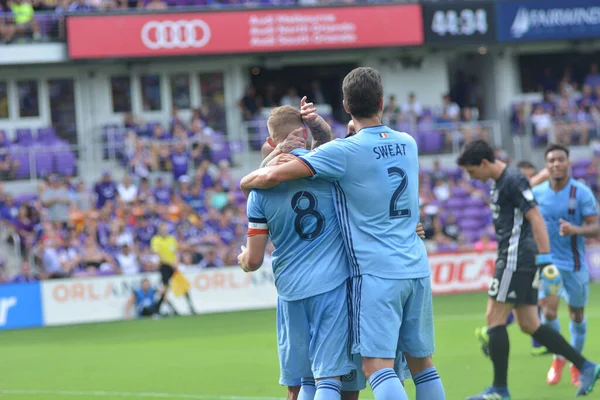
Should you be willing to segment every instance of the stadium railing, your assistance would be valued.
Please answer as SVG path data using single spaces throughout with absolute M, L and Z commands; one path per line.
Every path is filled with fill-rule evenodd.
M 547 132 L 537 132 L 532 118 L 536 105 L 541 102 L 519 101 L 513 103 L 510 116 L 511 132 L 514 136 L 526 137 L 527 141 L 524 145 L 536 148 L 543 148 L 549 143 L 553 143 L 557 142 L 557 125 L 564 125 L 563 129 L 568 129 L 571 133 L 572 145 L 578 145 L 582 132 L 581 128 L 582 124 L 586 124 L 588 132 L 588 143 L 592 140 L 600 138 L 600 119 L 596 116 L 578 113 L 576 121 L 570 117 L 567 119 L 560 117 L 553 116 L 551 125 Z M 581 117 L 585 117 L 585 119 L 578 119 Z
M 387 123 L 391 128 L 408 133 L 416 139 L 421 155 L 458 154 L 462 144 L 469 139 L 477 137 L 489 140 L 495 147 L 502 147 L 502 133 L 499 121 L 493 120 L 465 122 L 437 122 L 423 121 Z M 269 134 L 265 117 L 261 116 L 252 120 L 244 122 L 242 132 L 245 141 L 251 150 L 259 150 Z M 330 118 L 325 118 L 332 127 L 334 137 L 341 138 L 346 137 L 347 125 L 339 123 Z
M 243 140 L 231 140 L 223 133 L 214 131 L 207 137 L 207 141 L 196 140 L 192 139 L 188 140 L 188 150 L 196 144 L 200 144 L 205 143 L 210 149 L 210 154 L 212 163 L 216 164 L 223 160 L 229 161 L 230 165 L 248 170 L 256 166 L 256 162 L 252 158 L 247 146 Z M 128 159 L 126 144 L 127 129 L 121 126 L 113 125 L 106 125 L 100 131 L 93 135 L 94 139 L 92 146 L 94 150 L 94 155 L 99 157 L 102 161 L 114 161 L 125 167 Z M 158 141 L 146 136 L 138 136 L 143 142 L 145 148 L 150 148 L 153 144 L 168 145 L 177 142 L 173 139 L 162 140 Z M 194 162 L 190 162 L 191 167 Z

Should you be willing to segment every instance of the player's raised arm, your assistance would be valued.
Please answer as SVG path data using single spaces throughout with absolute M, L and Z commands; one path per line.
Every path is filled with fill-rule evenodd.
M 267 166 L 270 161 L 271 161 L 279 155 L 289 153 L 294 150 L 300 148 L 306 148 L 306 140 L 298 134 L 305 128 L 298 128 L 290 133 L 286 139 L 281 143 L 277 145 L 274 149 L 266 141 L 261 150 L 263 158 L 263 160 L 260 165 L 261 168 Z
M 249 219 L 248 227 L 247 244 L 241 248 L 242 252 L 238 257 L 238 262 L 243 271 L 250 272 L 258 270 L 263 263 L 267 244 L 269 239 L 267 221 L 261 208 L 259 196 L 256 192 L 252 192 L 248 198 L 247 209 L 248 221 Z
M 549 179 L 549 172 L 547 168 L 543 168 L 543 169 L 529 179 L 529 183 L 531 187 L 537 186 L 538 185 L 544 182 Z
M 331 127 L 322 117 L 318 115 L 317 111 L 312 102 L 307 103 L 307 98 L 305 95 L 301 101 L 301 112 L 303 120 L 310 130 L 314 140 L 313 139 L 312 150 L 332 140 L 333 136 Z

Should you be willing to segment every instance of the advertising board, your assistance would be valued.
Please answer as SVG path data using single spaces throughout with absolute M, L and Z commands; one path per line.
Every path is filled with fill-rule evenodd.
M 567 2 L 559 0 L 548 0 L 546 1 L 503 1 L 497 3 L 497 19 L 498 39 L 502 42 L 512 42 L 546 40 L 558 40 L 600 37 L 600 3 L 596 0 L 574 0 Z
M 43 322 L 40 289 L 40 285 L 37 281 L 33 283 L 11 284 L 0 284 L 0 330 L 41 326 Z
M 66 17 L 68 54 L 71 59 L 121 58 L 221 54 L 267 53 L 273 52 L 365 48 L 421 45 L 423 41 L 421 6 L 417 4 L 397 5 L 315 8 L 279 9 L 134 14 L 110 15 L 73 15 Z

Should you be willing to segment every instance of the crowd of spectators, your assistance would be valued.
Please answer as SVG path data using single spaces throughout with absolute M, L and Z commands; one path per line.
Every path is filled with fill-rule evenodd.
M 535 146 L 543 146 L 550 141 L 568 145 L 586 145 L 593 139 L 598 137 L 600 133 L 600 73 L 597 62 L 589 66 L 589 72 L 581 82 L 575 81 L 572 77 L 571 68 L 565 68 L 560 79 L 556 79 L 551 68 L 546 68 L 538 83 L 538 89 L 543 97 L 537 102 L 521 101 L 513 104 L 513 132 L 519 134 L 527 134 L 530 127 L 533 137 Z
M 155 270 L 158 266 L 158 258 L 148 247 L 160 223 L 167 223 L 171 233 L 177 237 L 179 246 L 179 269 L 204 268 L 235 265 L 240 245 L 245 243 L 246 227 L 245 202 L 237 201 L 232 189 L 238 185 L 231 177 L 225 164 L 218 168 L 198 169 L 193 176 L 183 175 L 171 186 L 160 176 L 153 181 L 143 177 L 136 182 L 127 174 L 120 183 L 115 182 L 107 170 L 92 188 L 88 188 L 83 181 L 53 175 L 40 184 L 36 195 L 16 198 L 0 189 L 0 216 L 4 222 L 13 225 L 20 239 L 21 250 L 27 263 L 23 267 L 22 273 L 14 279 L 21 280 L 31 271 L 30 260 L 40 267 L 35 276 L 40 279 L 115 274 L 131 274 Z
M 119 148 L 122 163 L 133 177 L 146 178 L 153 172 L 169 173 L 176 182 L 194 168 L 205 172 L 214 160 L 213 155 L 214 141 L 220 139 L 220 135 L 207 125 L 207 116 L 203 109 L 195 110 L 189 123 L 178 116 L 178 110 L 174 109 L 167 129 L 159 123 L 148 124 L 130 113 L 124 115 L 123 127 L 125 131 L 122 153 Z M 220 160 L 224 171 L 227 170 L 229 160 Z
M 479 112 L 477 107 L 466 106 L 462 107 L 455 101 L 449 93 L 442 94 L 440 107 L 429 107 L 421 104 L 414 93 L 409 93 L 406 100 L 402 103 L 398 103 L 396 96 L 390 95 L 384 104 L 383 122 L 389 126 L 394 127 L 398 130 L 408 132 L 418 140 L 421 154 L 436 154 L 455 150 L 464 142 L 479 138 L 486 140 L 491 140 L 490 126 L 479 121 Z M 263 112 L 263 108 L 267 108 L 284 105 L 297 105 L 300 101 L 296 88 L 292 87 L 282 90 L 272 84 L 268 84 L 259 92 L 253 85 L 249 85 L 243 97 L 239 100 L 238 104 L 244 120 L 249 123 L 249 136 L 254 148 L 259 148 L 266 133 L 265 129 L 267 116 Z M 309 100 L 317 104 L 323 104 L 325 100 L 318 81 L 313 81 L 310 85 L 303 89 L 302 93 L 306 93 Z M 346 133 L 346 124 L 338 122 L 330 115 L 322 115 L 332 127 L 337 137 L 344 137 Z

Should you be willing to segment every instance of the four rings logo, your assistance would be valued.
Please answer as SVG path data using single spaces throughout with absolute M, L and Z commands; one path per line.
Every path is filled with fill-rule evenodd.
M 196 19 L 189 21 L 185 20 L 173 21 L 151 21 L 146 23 L 141 30 L 141 39 L 145 46 L 150 49 L 172 49 L 177 48 L 181 49 L 190 48 L 200 48 L 204 46 L 209 42 L 211 35 L 211 31 L 209 25 L 202 20 Z

